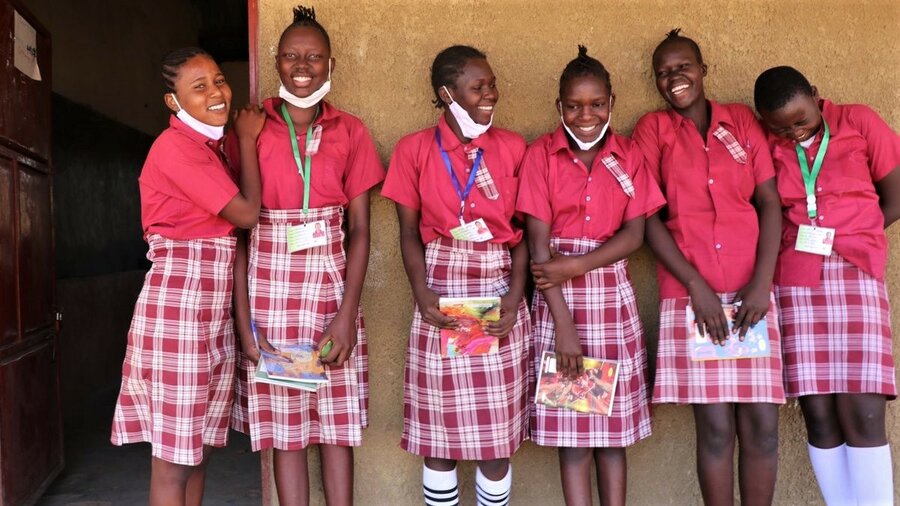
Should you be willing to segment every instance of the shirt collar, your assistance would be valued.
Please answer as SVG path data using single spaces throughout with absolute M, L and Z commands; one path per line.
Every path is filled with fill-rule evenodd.
M 549 152 L 556 153 L 565 150 L 568 157 L 575 157 L 569 145 L 568 137 L 561 123 L 555 131 L 551 133 Z M 597 155 L 602 156 L 612 153 L 621 159 L 625 151 L 622 146 L 617 134 L 615 134 L 610 126 L 605 134 L 607 137 L 603 145 Z
M 273 119 L 281 125 L 286 126 L 284 119 L 281 112 L 281 106 L 285 101 L 279 97 L 272 97 L 264 101 L 263 107 L 269 119 Z M 340 111 L 323 99 L 320 103 L 320 111 L 315 121 L 317 125 L 331 120 L 335 118 L 339 115 Z
M 218 147 L 224 142 L 225 136 L 218 140 L 210 138 L 195 130 L 189 126 L 172 114 L 170 117 L 169 126 L 175 130 L 187 136 L 194 141 L 214 147 Z
M 482 149 L 488 144 L 493 132 L 493 126 L 477 138 L 472 140 L 467 144 L 462 143 L 453 131 L 447 122 L 444 114 L 441 114 L 436 128 L 440 131 L 442 148 L 448 153 L 462 146 L 464 151 L 469 152 L 473 149 L 477 148 Z
M 715 126 L 721 124 L 727 128 L 731 133 L 736 123 L 727 109 L 713 100 L 706 100 L 711 110 L 709 128 L 713 130 Z M 672 121 L 673 125 L 676 130 L 682 127 L 689 120 L 670 107 L 667 112 Z

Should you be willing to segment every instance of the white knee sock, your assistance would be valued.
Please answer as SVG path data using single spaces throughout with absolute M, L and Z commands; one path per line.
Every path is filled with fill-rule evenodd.
M 857 504 L 861 506 L 888 506 L 893 504 L 892 462 L 889 444 L 884 446 L 867 448 L 847 446 L 847 453 L 851 483 L 855 492 Z
M 493 481 L 487 478 L 482 472 L 479 467 L 476 471 L 476 493 L 478 506 L 506 506 L 510 504 L 511 480 L 511 464 L 505 476 L 497 481 Z
M 849 470 L 847 455 L 847 446 L 843 444 L 837 447 L 829 449 L 822 449 L 809 444 L 808 449 L 812 466 L 822 494 L 828 506 L 856 506 L 856 501 Z
M 449 471 L 441 471 L 433 470 L 423 465 L 423 492 L 426 506 L 457 506 L 459 503 L 457 469 Z

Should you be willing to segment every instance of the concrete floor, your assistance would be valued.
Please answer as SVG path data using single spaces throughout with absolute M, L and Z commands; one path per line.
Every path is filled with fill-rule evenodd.
M 94 402 L 76 419 L 67 421 L 65 436 L 65 469 L 38 502 L 38 506 L 109 506 L 147 504 L 150 470 L 150 444 L 138 444 L 115 447 L 109 441 L 110 422 L 115 400 L 115 393 L 105 393 L 102 400 Z M 251 452 L 249 438 L 241 433 L 231 431 L 228 447 L 214 452 L 208 468 L 204 505 L 259 505 L 261 501 L 259 454 Z

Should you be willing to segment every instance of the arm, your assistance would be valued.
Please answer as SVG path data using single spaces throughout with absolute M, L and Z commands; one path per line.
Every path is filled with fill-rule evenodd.
M 261 187 L 256 144 L 258 136 L 264 126 L 266 117 L 264 112 L 256 106 L 251 104 L 236 112 L 235 129 L 239 139 L 241 164 L 240 183 L 240 190 L 222 210 L 219 214 L 234 225 L 243 228 L 251 228 L 257 224 L 261 199 Z
M 556 329 L 555 338 L 555 346 L 558 370 L 571 377 L 583 373 L 583 354 L 574 322 L 559 285 L 554 285 L 541 290 L 553 317 Z M 551 258 L 550 243 L 550 225 L 529 215 L 526 218 L 528 244 L 532 259 L 539 263 L 547 262 Z
M 884 228 L 888 227 L 900 218 L 900 171 L 897 166 L 889 174 L 875 183 L 876 190 L 880 198 L 879 202 L 884 216 Z
M 537 287 L 543 290 L 562 283 L 598 268 L 607 266 L 625 258 L 639 248 L 643 242 L 645 220 L 642 215 L 624 223 L 622 227 L 604 244 L 590 252 L 583 255 L 561 255 L 551 249 L 549 258 L 546 262 L 533 264 L 531 269 Z
M 527 242 L 523 239 L 511 251 L 511 270 L 510 289 L 501 299 L 501 316 L 499 320 L 486 326 L 484 330 L 487 334 L 501 338 L 505 338 L 513 328 L 517 320 L 519 306 L 523 297 L 526 280 L 529 258 Z
M 738 291 L 734 302 L 740 301 L 741 305 L 734 319 L 734 328 L 740 328 L 740 338 L 743 339 L 748 329 L 765 316 L 769 308 L 772 283 L 780 243 L 782 228 L 782 212 L 775 179 L 772 178 L 756 186 L 753 199 L 759 218 L 759 238 L 754 273 L 749 283 Z
M 426 281 L 426 270 L 424 248 L 419 230 L 419 211 L 397 203 L 396 207 L 400 226 L 401 251 L 405 270 L 409 280 L 413 294 L 423 319 L 427 323 L 439 328 L 456 328 L 457 324 L 455 319 L 441 313 L 439 309 L 439 295 L 428 287 Z
M 320 350 L 328 340 L 334 340 L 334 345 L 328 356 L 321 360 L 335 367 L 340 367 L 349 357 L 357 343 L 357 329 L 356 324 L 361 294 L 367 270 L 370 247 L 369 192 L 363 192 L 350 202 L 348 212 L 348 240 L 347 263 L 343 299 L 337 314 L 320 339 L 318 345 Z
M 688 290 L 695 315 L 695 319 L 702 336 L 706 331 L 710 336 L 713 342 L 723 344 L 727 337 L 727 321 L 723 312 L 720 299 L 694 267 L 685 258 L 660 217 L 660 213 L 656 213 L 646 220 L 646 240 L 656 257 Z

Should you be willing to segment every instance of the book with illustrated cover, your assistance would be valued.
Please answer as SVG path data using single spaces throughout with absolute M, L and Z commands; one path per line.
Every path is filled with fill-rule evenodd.
M 325 369 L 319 357 L 319 352 L 313 345 L 305 344 L 286 345 L 277 349 L 275 353 L 260 349 L 261 363 L 265 364 L 265 371 L 269 378 L 290 381 L 312 383 L 327 383 L 328 381 Z
M 499 347 L 499 338 L 486 334 L 483 329 L 487 323 L 498 321 L 500 317 L 500 297 L 470 298 L 453 298 L 441 297 L 439 303 L 440 310 L 443 314 L 456 318 L 459 327 L 455 329 L 440 329 L 441 357 L 455 357 L 469 355 L 478 355 L 498 353 Z
M 619 370 L 619 362 L 587 357 L 583 357 L 584 373 L 575 378 L 568 378 L 556 370 L 556 353 L 545 350 L 541 360 L 535 402 L 550 407 L 564 408 L 584 413 L 592 413 L 609 416 L 612 411 Z
M 739 339 L 739 329 L 733 329 L 734 318 L 739 307 L 732 304 L 723 304 L 722 308 L 725 313 L 730 334 L 723 346 L 714 344 L 708 336 L 701 335 L 695 321 L 695 316 L 691 306 L 687 305 L 687 321 L 691 328 L 689 335 L 689 349 L 691 360 L 696 361 L 766 357 L 770 356 L 770 345 L 768 333 L 767 318 L 763 318 L 755 325 L 749 328 L 743 340 Z
M 261 354 L 256 373 L 254 377 L 254 382 L 263 383 L 289 388 L 302 390 L 306 391 L 315 392 L 321 383 L 310 383 L 302 381 L 295 381 L 272 378 L 266 372 L 265 358 Z

